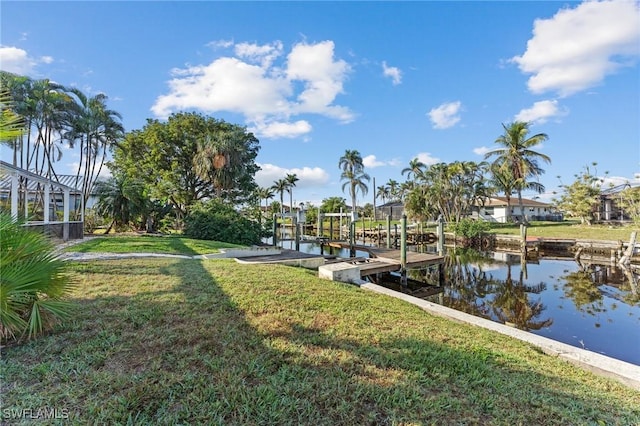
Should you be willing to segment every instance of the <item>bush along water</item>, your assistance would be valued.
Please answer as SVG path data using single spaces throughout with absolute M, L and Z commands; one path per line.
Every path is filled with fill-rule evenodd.
M 486 235 L 492 226 L 487 222 L 465 218 L 464 218 L 453 225 L 453 230 L 457 236 L 461 236 L 463 241 L 462 242 L 465 247 L 485 247 L 490 244 L 488 238 Z
M 48 330 L 59 321 L 70 317 L 73 305 L 65 299 L 74 287 L 69 277 L 64 271 L 64 262 L 55 256 L 55 246 L 49 238 L 40 232 L 32 231 L 13 220 L 9 214 L 0 212 L 0 267 L 2 272 L 0 276 L 0 339 L 4 341 L 13 340 L 30 339 Z
M 265 233 L 262 226 L 256 221 L 251 220 L 236 211 L 232 206 L 226 204 L 216 199 L 197 204 L 194 208 L 185 218 L 185 222 L 184 235 L 191 238 L 208 240 L 212 240 L 237 244 L 248 245 L 259 244 Z

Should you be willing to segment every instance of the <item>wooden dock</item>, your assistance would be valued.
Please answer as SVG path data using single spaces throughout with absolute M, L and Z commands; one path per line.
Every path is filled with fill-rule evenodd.
M 396 249 L 392 249 L 355 245 L 354 250 L 370 253 L 371 258 L 364 258 L 344 259 L 343 262 L 357 264 L 360 269 L 360 273 L 361 277 L 369 276 L 384 273 L 397 272 L 402 270 L 401 251 Z M 440 265 L 444 263 L 444 257 L 436 254 L 421 253 L 406 251 L 406 265 L 405 269 L 417 269 L 436 265 Z M 325 245 L 338 248 L 347 249 L 351 248 L 349 243 L 333 241 L 325 243 Z

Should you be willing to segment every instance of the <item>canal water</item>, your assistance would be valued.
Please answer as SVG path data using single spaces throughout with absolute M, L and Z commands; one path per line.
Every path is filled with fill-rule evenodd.
M 438 274 L 436 268 L 408 271 L 409 285 L 406 289 L 394 282 L 381 283 L 389 288 L 416 296 L 457 310 L 505 324 L 581 348 L 635 364 L 640 366 L 640 270 L 624 270 L 610 264 L 581 264 L 571 259 L 542 259 L 523 262 L 520 255 L 497 252 L 482 253 L 468 249 L 464 250 L 449 250 L 445 258 L 443 286 L 438 288 Z M 299 247 L 302 252 L 320 254 L 319 244 L 302 242 Z M 349 257 L 349 250 L 335 250 L 331 253 L 339 257 Z M 280 247 L 294 249 L 294 241 L 281 241 Z M 427 246 L 426 251 L 435 251 L 434 247 Z M 368 256 L 359 251 L 356 256 Z

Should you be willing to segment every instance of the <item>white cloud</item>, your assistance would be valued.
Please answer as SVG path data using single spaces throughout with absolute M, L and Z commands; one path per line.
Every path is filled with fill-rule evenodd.
M 545 100 L 541 101 L 535 102 L 531 108 L 521 110 L 514 118 L 514 120 L 535 123 L 545 123 L 550 118 L 564 116 L 568 114 L 568 109 L 559 109 L 557 100 Z
M 388 67 L 386 61 L 383 61 L 382 65 L 383 69 L 383 75 L 386 77 L 390 77 L 392 81 L 393 85 L 397 85 L 401 84 L 402 80 L 402 73 L 400 69 L 396 67 Z
M 185 68 L 172 70 L 172 79 L 168 82 L 169 93 L 158 97 L 151 109 L 157 117 L 166 117 L 176 111 L 194 109 L 206 112 L 227 111 L 242 114 L 248 126 L 254 128 L 259 137 L 296 137 L 312 131 L 312 127 L 307 120 L 295 120 L 295 116 L 302 114 L 315 114 L 330 117 L 346 123 L 355 119 L 349 108 L 334 104 L 336 97 L 343 92 L 343 85 L 351 69 L 345 61 L 334 59 L 334 42 L 326 41 L 313 44 L 301 43 L 295 45 L 280 65 L 275 63 L 284 55 L 282 43 L 278 41 L 265 45 L 242 43 L 235 44 L 235 57 L 221 57 L 206 65 L 189 66 Z M 214 42 L 209 45 L 230 47 L 229 42 Z
M 612 187 L 614 187 L 628 183 L 633 185 L 640 184 L 640 177 L 636 174 L 633 178 L 629 178 L 618 176 L 602 176 L 598 178 L 601 179 L 601 188 L 606 189 Z
M 369 155 L 364 157 L 363 158 L 363 165 L 368 168 L 375 168 L 385 166 L 398 166 L 403 163 L 397 158 L 392 159 L 387 161 L 379 161 L 375 155 Z
M 489 148 L 484 146 L 480 147 L 478 147 L 473 149 L 473 152 L 478 155 L 483 156 L 492 149 Z
M 25 50 L 14 47 L 1 46 L 0 49 L 0 68 L 1 70 L 21 75 L 30 75 L 37 63 L 33 58 L 30 58 Z
M 585 1 L 573 9 L 569 8 L 562 9 L 549 19 L 539 19 L 534 22 L 533 37 L 527 42 L 527 49 L 523 55 L 514 57 L 510 60 L 517 63 L 522 72 L 533 75 L 528 79 L 528 87 L 531 92 L 536 93 L 555 91 L 561 96 L 567 96 L 594 86 L 599 83 L 608 75 L 627 65 L 633 64 L 640 54 L 640 2 L 625 0 L 614 0 L 610 1 Z
M 311 132 L 312 127 L 306 120 L 299 120 L 295 122 L 272 122 L 268 123 L 262 122 L 256 122 L 253 127 L 247 129 L 255 134 L 258 134 L 267 138 L 293 138 L 301 136 Z
M 453 126 L 460 121 L 459 113 L 461 110 L 462 105 L 460 101 L 445 103 L 437 107 L 430 110 L 427 114 L 432 122 L 435 129 L 445 129 Z
M 238 57 L 243 58 L 251 62 L 258 63 L 264 68 L 269 68 L 276 58 L 282 55 L 283 51 L 283 47 L 282 42 L 277 41 L 270 45 L 261 45 L 246 43 L 240 43 L 235 46 L 235 53 Z
M 212 41 L 206 44 L 206 46 L 207 46 L 215 50 L 215 49 L 224 48 L 229 48 L 233 46 L 234 44 L 233 40 L 215 40 L 217 41 Z
M 441 162 L 441 161 L 438 157 L 434 157 L 429 153 L 428 153 L 422 152 L 424 153 L 419 153 L 412 158 L 417 158 L 419 161 L 428 166 L 431 165 L 436 164 Z
M 307 167 L 287 169 L 271 164 L 257 164 L 262 168 L 255 174 L 255 179 L 257 184 L 262 187 L 269 187 L 273 185 L 276 180 L 284 178 L 288 174 L 296 174 L 299 180 L 296 184 L 296 188 L 309 188 L 325 186 L 329 181 L 329 174 L 323 169 L 319 167 Z

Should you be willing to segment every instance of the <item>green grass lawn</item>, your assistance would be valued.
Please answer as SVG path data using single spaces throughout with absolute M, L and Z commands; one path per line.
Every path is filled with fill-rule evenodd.
M 220 248 L 241 247 L 241 246 L 233 244 L 214 241 L 191 239 L 177 236 L 155 236 L 135 235 L 133 236 L 113 236 L 97 237 L 69 247 L 65 251 L 80 252 L 86 253 L 91 252 L 126 253 L 153 253 L 174 254 L 195 255 L 217 253 Z
M 73 297 L 78 307 L 75 319 L 46 337 L 19 346 L 3 347 L 0 363 L 3 415 L 13 410 L 52 407 L 70 412 L 72 424 L 201 424 L 244 425 L 465 424 L 542 425 L 589 424 L 630 425 L 640 423 L 640 393 L 615 382 L 602 378 L 547 355 L 525 343 L 481 329 L 436 317 L 402 301 L 362 290 L 353 286 L 318 279 L 315 271 L 275 265 L 239 265 L 231 260 L 203 261 L 186 259 L 133 259 L 70 263 L 68 268 L 79 284 Z
M 628 242 L 632 231 L 640 231 L 639 227 L 631 225 L 620 226 L 602 225 L 582 225 L 577 222 L 564 221 L 566 222 L 531 222 L 527 229 L 527 235 L 533 236 L 553 238 L 605 240 L 617 241 L 620 240 Z M 498 234 L 520 235 L 520 229 L 519 225 L 504 225 L 493 225 L 491 232 Z

